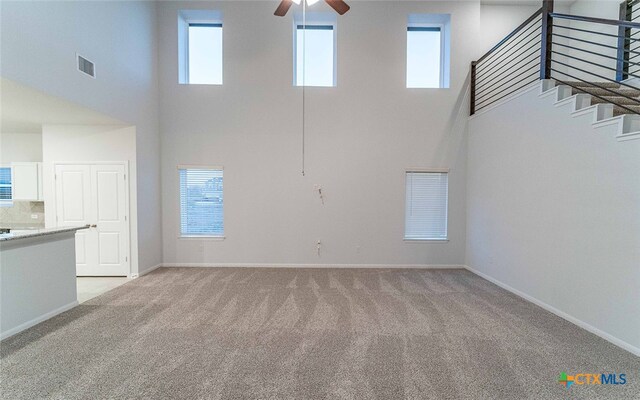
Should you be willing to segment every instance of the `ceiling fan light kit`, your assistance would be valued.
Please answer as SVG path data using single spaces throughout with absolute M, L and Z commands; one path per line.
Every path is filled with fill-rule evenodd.
M 308 6 L 310 6 L 318 2 L 320 0 L 306 0 L 307 7 Z M 296 5 L 300 5 L 302 0 L 292 0 Z
M 282 0 L 279 5 L 274 14 L 274 15 L 279 16 L 285 16 L 292 4 L 301 5 L 302 1 L 306 1 L 306 6 L 312 6 L 320 0 Z M 325 0 L 326 3 L 332 8 L 340 15 L 345 14 L 351 7 L 342 0 Z

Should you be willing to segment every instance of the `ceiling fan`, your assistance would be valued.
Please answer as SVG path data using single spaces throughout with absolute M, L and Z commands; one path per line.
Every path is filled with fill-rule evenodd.
M 325 0 L 326 3 L 331 7 L 340 15 L 345 14 L 351 7 L 342 0 Z M 282 17 L 285 16 L 292 4 L 292 3 L 296 3 L 298 6 L 303 0 L 282 0 L 275 12 L 274 15 Z M 310 6 L 314 4 L 320 0 L 306 0 L 308 6 Z

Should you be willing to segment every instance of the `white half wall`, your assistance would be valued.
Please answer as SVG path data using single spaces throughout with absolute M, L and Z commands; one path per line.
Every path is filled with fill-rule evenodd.
M 124 161 L 128 162 L 129 170 L 128 176 L 129 190 L 131 257 L 131 274 L 140 274 L 139 255 L 141 251 L 139 244 L 139 222 L 138 193 L 136 189 L 138 185 L 138 167 L 136 145 L 136 127 L 68 125 L 44 125 L 42 129 L 43 157 L 43 190 L 45 206 L 45 227 L 56 227 L 55 163 L 72 163 L 115 162 Z
M 538 98 L 538 91 L 534 90 L 472 118 L 469 123 L 467 210 L 467 265 L 489 278 L 508 286 L 535 301 L 570 317 L 584 327 L 611 339 L 618 344 L 640 355 L 640 192 L 640 140 L 616 141 L 616 124 L 593 129 L 591 114 L 571 117 L 569 105 L 554 107 L 552 98 Z

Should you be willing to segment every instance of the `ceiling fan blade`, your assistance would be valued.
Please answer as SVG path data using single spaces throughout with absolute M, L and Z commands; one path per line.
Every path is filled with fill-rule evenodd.
M 274 15 L 282 17 L 285 16 L 292 4 L 292 0 L 282 0 L 276 10 L 274 14 Z
M 327 4 L 331 7 L 340 15 L 344 15 L 348 10 L 349 12 L 350 6 L 346 4 L 343 0 L 325 0 Z

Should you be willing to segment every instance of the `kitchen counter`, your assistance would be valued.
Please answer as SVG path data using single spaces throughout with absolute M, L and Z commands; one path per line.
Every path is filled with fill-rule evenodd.
M 87 224 L 82 226 L 41 229 L 18 230 L 0 235 L 0 302 L 2 309 L 0 316 L 0 340 L 8 337 L 72 308 L 77 306 L 75 234 L 77 230 L 88 228 Z
M 7 241 L 30 238 L 41 236 L 50 235 L 59 233 L 70 232 L 89 228 L 89 225 L 82 225 L 84 226 L 68 227 L 44 228 L 39 229 L 35 229 L 15 228 L 9 233 L 0 234 L 0 241 Z

